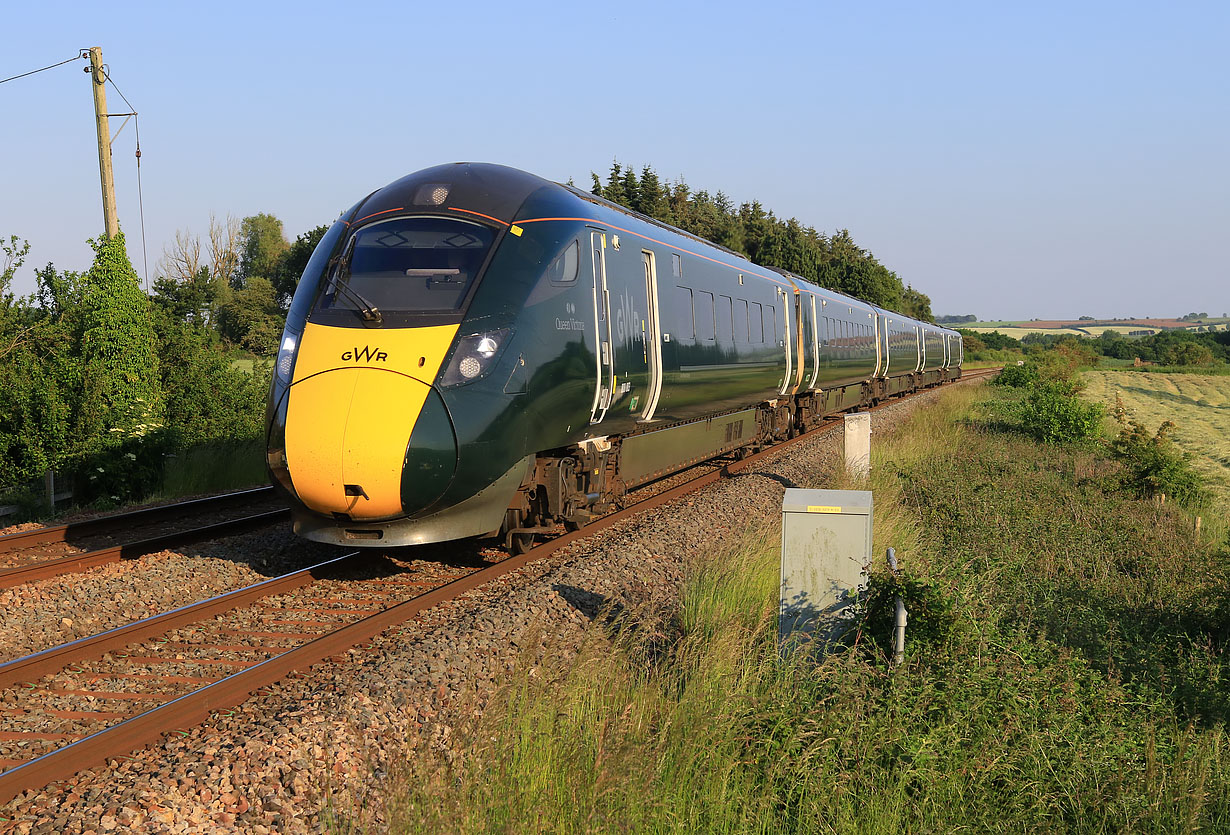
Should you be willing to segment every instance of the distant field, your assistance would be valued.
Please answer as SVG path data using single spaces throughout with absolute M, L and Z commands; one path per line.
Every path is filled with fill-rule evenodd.
M 1073 329 L 1062 328 L 1056 329 L 1050 329 L 1015 327 L 991 326 L 978 325 L 967 328 L 980 333 L 989 333 L 995 331 L 1015 339 L 1020 339 L 1029 334 L 1034 333 L 1059 335 L 1064 334 L 1086 337 L 1090 334 Z
M 1223 500 L 1230 500 L 1230 377 L 1189 374 L 1159 374 L 1143 372 L 1098 371 L 1085 372 L 1083 379 L 1087 382 L 1086 397 L 1104 403 L 1109 411 L 1114 405 L 1117 392 L 1133 419 L 1146 425 L 1152 433 L 1165 420 L 1172 420 L 1176 426 L 1173 437 L 1181 448 L 1193 455 L 1193 465 L 1208 478 Z
M 1090 332 L 1100 336 L 1103 331 L 1110 331 L 1125 335 L 1134 332 L 1139 332 L 1143 331 L 1149 334 L 1157 333 L 1159 329 L 1146 327 L 1134 326 L 1111 326 L 1097 326 L 1089 328 Z

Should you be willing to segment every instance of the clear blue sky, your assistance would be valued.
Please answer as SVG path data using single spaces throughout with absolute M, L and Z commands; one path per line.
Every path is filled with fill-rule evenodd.
M 613 158 L 743 201 L 753 199 L 828 233 L 843 227 L 909 283 L 931 296 L 934 311 L 1006 318 L 1174 315 L 1230 311 L 1230 3 L 1056 3 L 538 3 L 476 2 L 249 3 L 28 3 L 5 8 L 0 79 L 68 58 L 79 48 L 100 45 L 115 82 L 141 114 L 142 170 L 150 274 L 178 228 L 204 234 L 210 217 L 270 212 L 282 219 L 291 240 L 385 183 L 417 169 L 458 159 L 497 162 L 587 186 L 591 169 L 605 174 Z M 85 240 L 103 229 L 90 89 L 80 63 L 0 85 L 0 235 L 18 234 L 33 245 L 15 288 L 31 291 L 34 264 L 84 270 L 92 257 Z M 114 151 L 120 217 L 138 273 L 143 270 L 131 123 Z M 109 89 L 110 109 L 123 110 L 123 101 Z

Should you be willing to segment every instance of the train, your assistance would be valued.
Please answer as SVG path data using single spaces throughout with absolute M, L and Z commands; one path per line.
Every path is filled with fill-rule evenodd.
M 310 540 L 355 546 L 392 547 L 488 536 L 521 553 L 546 531 L 579 527 L 622 503 L 629 491 L 711 458 L 748 453 L 806 430 L 828 416 L 961 377 L 963 352 L 960 334 L 820 287 L 790 272 L 757 266 L 740 254 L 571 186 L 493 163 L 452 163 L 412 173 L 366 196 L 333 223 L 311 255 L 293 297 L 275 364 L 266 418 L 267 464 L 272 482 L 291 507 L 296 533 Z

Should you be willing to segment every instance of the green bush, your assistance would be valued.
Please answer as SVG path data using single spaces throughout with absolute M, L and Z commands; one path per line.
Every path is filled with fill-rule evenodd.
M 895 574 L 887 572 L 873 574 L 866 590 L 859 601 L 862 612 L 859 627 L 862 638 L 878 648 L 886 658 L 892 656 L 897 597 L 901 597 L 908 614 L 908 636 L 907 651 L 913 652 L 924 646 L 931 648 L 947 643 L 957 622 L 954 602 L 935 581 L 916 577 L 903 571 Z
M 1190 456 L 1178 450 L 1169 436 L 1175 425 L 1170 421 L 1164 421 L 1155 434 L 1150 434 L 1144 425 L 1127 417 L 1126 410 L 1119 400 L 1113 413 L 1120 426 L 1119 435 L 1110 442 L 1111 451 L 1126 464 L 1124 487 L 1140 497 L 1168 496 L 1181 506 L 1195 510 L 1208 503 L 1209 495 L 1201 477 L 1191 466 Z
M 1023 429 L 1027 434 L 1044 443 L 1063 443 L 1083 440 L 1096 437 L 1099 433 L 1104 411 L 1100 404 L 1086 403 L 1075 397 L 1070 383 L 1039 382 L 1034 384 L 1025 398 L 1017 408 L 1017 416 Z
M 1001 373 L 994 378 L 993 382 L 997 385 L 1018 388 L 1028 387 L 1038 380 L 1038 370 L 1036 365 L 1031 363 L 1020 365 L 1009 365 L 1004 368 Z

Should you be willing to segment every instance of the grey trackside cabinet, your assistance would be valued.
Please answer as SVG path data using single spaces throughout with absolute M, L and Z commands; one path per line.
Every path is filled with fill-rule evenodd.
M 783 642 L 790 638 L 828 640 L 839 635 L 854 594 L 866 584 L 872 551 L 872 492 L 866 491 L 787 489 L 783 500 L 782 517 L 781 594 L 779 616 L 780 637 Z

